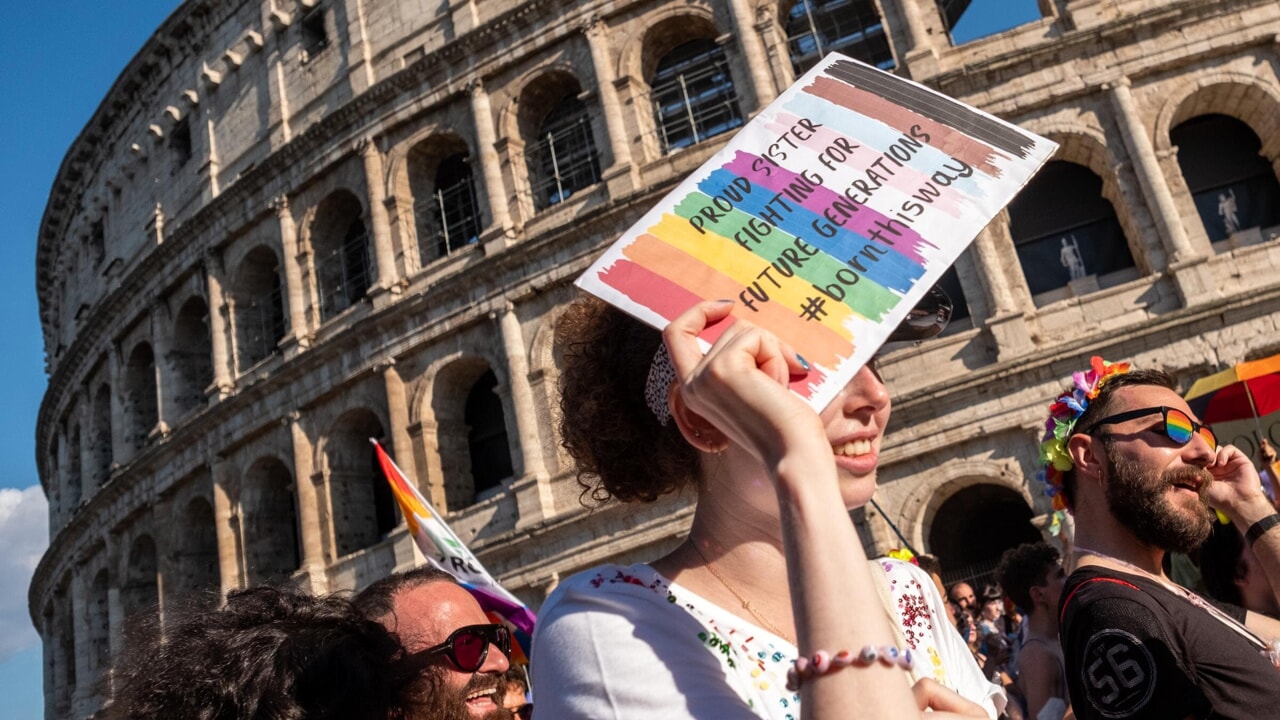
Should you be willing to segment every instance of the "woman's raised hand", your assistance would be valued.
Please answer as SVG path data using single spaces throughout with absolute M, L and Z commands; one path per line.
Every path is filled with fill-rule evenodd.
M 683 402 L 688 409 L 711 423 L 730 440 L 748 450 L 768 467 L 775 467 L 784 455 L 802 445 L 831 453 L 821 422 L 816 412 L 787 388 L 792 376 L 808 374 L 808 367 L 796 352 L 772 334 L 746 321 L 734 320 L 704 356 L 697 337 L 706 327 L 727 319 L 733 307 L 732 301 L 707 301 L 693 306 L 668 325 L 663 335 L 680 383 Z

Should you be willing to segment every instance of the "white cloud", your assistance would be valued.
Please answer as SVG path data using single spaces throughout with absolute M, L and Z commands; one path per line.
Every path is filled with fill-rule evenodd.
M 7 488 L 0 489 L 0 549 L 0 606 L 0 664 L 17 653 L 37 643 L 39 639 L 32 625 L 27 606 L 27 592 L 34 569 L 48 546 L 48 515 L 47 502 L 40 487 L 35 485 L 22 490 Z

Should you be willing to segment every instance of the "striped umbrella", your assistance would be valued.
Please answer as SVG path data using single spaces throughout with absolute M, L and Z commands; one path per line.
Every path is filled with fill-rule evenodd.
M 1239 363 L 1219 372 L 1196 381 L 1184 396 L 1191 408 L 1202 422 L 1210 424 L 1235 420 L 1253 419 L 1260 439 L 1263 433 L 1257 419 L 1280 409 L 1280 354 L 1259 360 Z

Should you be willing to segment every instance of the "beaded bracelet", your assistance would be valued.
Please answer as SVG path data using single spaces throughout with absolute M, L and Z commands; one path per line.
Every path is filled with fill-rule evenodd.
M 833 655 L 825 650 L 817 650 L 810 656 L 800 656 L 793 662 L 793 667 L 788 670 L 786 688 L 793 692 L 798 691 L 802 682 L 811 678 L 829 674 L 854 665 L 862 667 L 873 665 L 878 661 L 886 667 L 898 667 L 909 671 L 914 665 L 914 659 L 910 649 L 902 650 L 893 646 L 884 646 L 878 647 L 867 645 L 856 655 L 847 650 L 841 650 Z

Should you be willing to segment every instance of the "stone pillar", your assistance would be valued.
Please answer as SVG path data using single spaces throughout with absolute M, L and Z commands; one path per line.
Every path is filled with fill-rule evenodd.
M 238 500 L 241 488 L 235 477 L 228 473 L 226 459 L 215 455 L 209 464 L 213 485 L 214 514 L 220 581 L 220 590 L 224 598 L 228 593 L 245 586 L 244 573 L 245 564 L 243 553 L 242 530 Z
M 1153 212 L 1156 225 L 1170 257 L 1170 265 L 1191 259 L 1195 254 L 1185 230 L 1180 221 L 1180 214 L 1161 168 L 1152 143 L 1133 100 L 1130 81 L 1126 76 L 1106 83 L 1125 146 L 1134 162 L 1134 168 L 1145 199 Z
M 369 138 L 363 138 L 356 144 L 362 158 L 368 194 L 375 260 L 377 267 L 377 277 L 376 286 L 382 289 L 399 292 L 398 275 L 395 262 L 395 252 L 391 237 L 390 225 L 385 202 L 386 198 L 383 175 L 383 163 L 381 154 L 375 142 Z
M 483 191 L 487 199 L 490 212 L 490 224 L 483 234 L 482 241 L 485 245 L 486 253 L 503 249 L 506 245 L 506 237 L 511 224 L 506 192 L 502 179 L 502 174 L 496 147 L 496 140 L 489 98 L 481 80 L 477 79 L 469 85 L 472 113 L 476 128 L 477 154 L 480 160 L 484 186 Z
M 1008 211 L 1004 209 L 979 234 L 971 247 L 972 256 L 984 281 L 984 289 L 990 313 L 984 324 L 994 341 L 997 361 L 1002 361 L 1033 351 L 1035 347 L 1023 308 L 1031 307 L 1033 302 L 1026 284 L 1020 273 L 1014 278 L 1001 260 L 1003 255 L 1016 264 L 1016 252 L 1010 232 Z
M 120 346 L 113 342 L 107 353 L 108 376 L 110 380 L 110 397 L 112 461 L 110 467 L 104 469 L 103 484 L 111 477 L 115 468 L 128 461 L 133 455 L 132 446 L 126 442 L 125 436 L 124 409 L 123 405 L 124 379 L 121 372 Z
M 903 54 L 911 77 L 918 80 L 936 75 L 939 70 L 938 54 L 921 7 L 921 0 L 898 0 L 901 12 L 904 19 L 908 45 L 908 49 Z M 930 1 L 930 13 L 941 27 L 940 17 L 935 4 Z
M 1181 216 L 1162 170 L 1161 165 L 1132 96 L 1130 79 L 1122 76 L 1103 85 L 1109 92 L 1124 143 L 1133 161 L 1139 184 L 1169 257 L 1168 267 L 1184 306 L 1189 306 L 1221 292 L 1203 260 L 1207 253 L 1199 250 L 1192 243 L 1182 223 Z
M 639 186 L 639 173 L 633 164 L 630 144 L 615 84 L 616 77 L 613 67 L 612 53 L 608 37 L 608 24 L 598 18 L 593 18 L 584 25 L 583 31 L 588 41 L 597 82 L 598 93 L 609 139 L 609 144 L 613 163 L 603 171 L 602 178 L 608 187 L 610 196 L 616 198 L 629 194 Z
M 155 384 L 157 415 L 157 423 L 149 434 L 153 435 L 166 436 L 171 431 L 166 421 L 178 417 L 178 412 L 172 401 L 173 374 L 171 364 L 172 320 L 169 315 L 167 306 L 161 301 L 153 304 L 150 316 L 151 336 L 155 370 Z
M 324 536 L 325 531 L 321 524 L 320 502 L 313 479 L 312 443 L 301 423 L 301 414 L 295 410 L 283 420 L 289 424 L 293 446 L 294 468 L 294 485 L 297 496 L 298 517 L 301 539 L 302 566 L 309 579 L 310 591 L 314 593 L 327 592 L 326 558 Z
M 382 373 L 385 386 L 390 427 L 389 435 L 393 445 L 395 462 L 410 480 L 421 489 L 417 475 L 415 457 L 409 431 L 409 417 L 407 399 L 404 383 L 395 365 L 394 359 L 389 358 L 374 367 Z
M 287 196 L 281 194 L 273 203 L 280 226 L 280 235 L 290 328 L 291 339 L 301 347 L 307 347 L 310 342 L 310 334 L 306 317 L 305 289 L 300 266 L 304 260 L 299 253 L 296 228 Z
M 63 657 L 64 661 L 74 666 L 74 686 L 63 686 L 64 697 L 69 698 L 73 708 L 81 698 L 82 692 L 93 687 L 98 678 L 93 674 L 90 666 L 93 649 L 90 642 L 88 596 L 87 586 L 92 581 L 84 576 L 85 566 L 82 565 L 73 570 L 64 601 L 69 607 L 69 612 L 55 609 L 55 625 L 58 625 L 59 614 L 72 620 L 71 627 L 58 628 L 58 633 L 71 633 L 74 657 Z M 54 641 L 60 653 L 62 648 L 61 637 L 54 636 Z M 60 667 L 63 676 L 59 680 L 67 678 L 67 667 Z
M 554 514 L 554 501 L 542 455 L 532 391 L 528 378 L 528 364 L 521 325 L 512 305 L 508 302 L 500 312 L 499 321 L 508 373 L 508 382 L 520 450 L 520 465 L 517 474 L 519 480 L 532 479 L 536 483 L 533 503 L 522 502 L 518 494 L 519 516 L 518 523 L 522 525 L 538 521 Z
M 777 97 L 769 71 L 769 67 L 763 43 L 755 27 L 753 11 L 747 0 L 730 0 L 729 5 L 738 38 L 750 76 L 755 97 L 757 109 L 765 107 Z
M 205 264 L 206 283 L 208 295 L 212 361 L 213 369 L 213 385 L 205 392 L 219 400 L 226 398 L 230 394 L 233 387 L 229 347 L 230 343 L 228 334 L 230 326 L 227 320 L 227 307 L 223 290 L 224 272 L 221 259 L 215 252 L 211 251 L 206 255 Z

